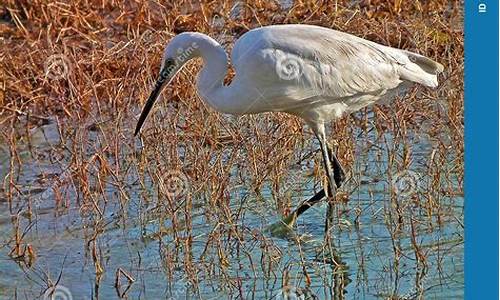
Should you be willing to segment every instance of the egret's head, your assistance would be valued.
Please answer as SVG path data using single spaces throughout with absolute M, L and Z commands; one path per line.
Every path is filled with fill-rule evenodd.
M 153 89 L 143 109 L 136 127 L 134 135 L 136 135 L 140 130 L 148 114 L 162 90 L 182 67 L 185 63 L 194 57 L 198 56 L 198 45 L 196 42 L 196 34 L 198 33 L 185 32 L 174 37 L 168 44 L 165 49 L 162 60 L 159 76 Z

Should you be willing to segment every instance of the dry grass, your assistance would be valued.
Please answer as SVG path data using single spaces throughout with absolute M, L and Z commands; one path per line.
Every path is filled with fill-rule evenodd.
M 246 257 L 254 272 L 289 280 L 287 272 L 276 268 L 283 257 L 282 249 L 273 240 L 246 224 L 247 198 L 233 199 L 239 188 L 250 191 L 250 197 L 265 198 L 263 191 L 270 190 L 271 206 L 285 216 L 294 206 L 292 194 L 297 191 L 282 182 L 301 163 L 307 165 L 318 187 L 321 181 L 320 158 L 311 142 L 311 134 L 297 118 L 283 114 L 268 114 L 237 119 L 221 115 L 207 107 L 196 95 L 193 81 L 200 64 L 189 64 L 173 82 L 147 123 L 140 142 L 132 136 L 136 118 L 158 72 L 162 50 L 172 36 L 182 31 L 200 31 L 212 36 L 228 47 L 249 29 L 270 24 L 291 23 L 314 24 L 348 32 L 380 43 L 421 53 L 443 64 L 445 68 L 438 90 L 415 88 L 403 99 L 397 99 L 390 107 L 380 106 L 346 117 L 332 125 L 340 159 L 350 172 L 354 182 L 342 192 L 345 203 L 338 207 L 337 220 L 341 220 L 345 209 L 358 210 L 357 205 L 350 206 L 364 171 L 353 166 L 357 156 L 381 148 L 388 155 L 379 159 L 384 163 L 382 177 L 390 181 L 395 174 L 409 169 L 415 162 L 415 136 L 434 146 L 424 158 L 425 189 L 402 206 L 393 192 L 384 210 L 386 225 L 394 242 L 389 250 L 394 252 L 394 273 L 403 254 L 399 241 L 401 232 L 410 232 L 415 259 L 424 271 L 416 274 L 416 294 L 421 295 L 426 288 L 419 286 L 427 268 L 426 253 L 419 245 L 418 233 L 440 226 L 453 216 L 441 204 L 442 198 L 462 194 L 463 164 L 463 5 L 461 1 L 298 1 L 284 10 L 278 2 L 254 1 L 233 3 L 220 1 L 183 1 L 172 3 L 103 0 L 47 1 L 4 0 L 0 13 L 0 138 L 10 160 L 3 166 L 0 204 L 9 211 L 11 231 L 3 246 L 9 249 L 10 256 L 31 266 L 35 263 L 37 250 L 29 242 L 40 204 L 35 190 L 53 192 L 47 202 L 54 216 L 63 215 L 77 207 L 81 228 L 85 228 L 84 247 L 95 269 L 97 286 L 103 273 L 116 273 L 117 289 L 124 293 L 123 277 L 130 283 L 135 279 L 124 270 L 106 270 L 106 248 L 98 240 L 107 229 L 109 210 L 121 216 L 116 224 L 124 229 L 134 225 L 128 216 L 132 199 L 140 199 L 140 215 L 134 222 L 145 231 L 152 219 L 160 226 L 144 238 L 159 239 L 159 251 L 166 280 L 173 279 L 177 269 L 181 267 L 192 286 L 199 286 L 199 281 L 211 276 L 221 278 L 222 289 L 236 296 L 245 288 L 230 270 L 236 258 Z M 42 148 L 38 146 L 33 131 L 52 123 L 59 132 L 58 141 Z M 199 242 L 194 220 L 200 217 L 211 227 L 202 241 L 202 252 L 193 251 Z M 181 193 L 171 193 L 171 176 L 187 184 Z M 302 275 L 306 286 L 310 285 L 308 272 L 304 262 Z M 407 211 L 418 206 L 419 218 Z M 356 139 L 365 141 L 361 150 L 356 148 Z M 397 298 L 397 288 L 391 297 Z

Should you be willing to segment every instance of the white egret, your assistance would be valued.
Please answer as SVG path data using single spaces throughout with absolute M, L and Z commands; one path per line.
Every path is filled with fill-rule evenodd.
M 411 83 L 416 83 L 433 88 L 438 86 L 437 74 L 443 71 L 442 65 L 419 54 L 382 45 L 342 32 L 317 26 L 297 25 L 273 25 L 250 30 L 238 39 L 233 48 L 231 59 L 236 75 L 227 87 L 223 82 L 228 70 L 228 57 L 223 47 L 215 40 L 205 34 L 194 32 L 184 32 L 174 37 L 165 48 L 161 64 L 160 75 L 151 94 L 142 111 L 135 132 L 137 134 L 162 89 L 190 59 L 201 57 L 204 65 L 197 79 L 196 84 L 199 96 L 215 110 L 227 114 L 240 115 L 267 112 L 285 112 L 300 117 L 311 127 L 320 144 L 328 187 L 309 200 L 309 206 L 326 195 L 331 197 L 343 181 L 344 173 L 335 155 L 328 146 L 325 124 L 397 93 Z M 302 205 L 300 211 L 308 208 Z

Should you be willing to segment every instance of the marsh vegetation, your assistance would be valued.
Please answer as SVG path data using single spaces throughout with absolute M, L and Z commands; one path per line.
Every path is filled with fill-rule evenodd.
M 65 2 L 6 0 L 0 9 L 0 234 L 0 299 L 46 299 L 53 292 L 79 299 L 280 299 L 289 296 L 305 299 L 454 299 L 463 297 L 463 216 L 464 210 L 463 187 L 463 13 L 461 1 L 236 1 L 177 1 L 173 4 L 150 1 L 74 0 Z M 370 107 L 330 125 L 338 156 L 348 171 L 348 180 L 339 192 L 331 235 L 334 252 L 325 252 L 323 242 L 325 205 L 318 205 L 300 217 L 293 231 L 285 236 L 270 235 L 265 229 L 322 188 L 321 155 L 309 129 L 295 117 L 279 113 L 240 117 L 225 116 L 211 110 L 196 95 L 194 85 L 199 63 L 189 64 L 162 95 L 138 139 L 133 136 L 136 119 L 158 73 L 163 47 L 174 34 L 185 31 L 200 31 L 211 35 L 230 51 L 233 41 L 253 27 L 279 23 L 308 23 L 339 29 L 383 44 L 422 53 L 446 66 L 436 90 L 416 87 L 390 104 Z

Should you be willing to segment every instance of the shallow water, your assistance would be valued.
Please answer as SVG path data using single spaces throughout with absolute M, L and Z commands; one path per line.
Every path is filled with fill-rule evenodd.
M 129 199 L 125 202 L 117 188 L 105 186 L 106 203 L 101 209 L 105 222 L 99 224 L 103 231 L 92 239 L 96 219 L 77 204 L 78 192 L 70 188 L 58 190 L 51 183 L 57 177 L 61 183 L 72 178 L 67 161 L 50 161 L 45 157 L 29 158 L 26 144 L 20 154 L 26 158 L 17 179 L 18 186 L 22 187 L 23 199 L 15 199 L 12 211 L 6 201 L 0 199 L 0 299 L 44 299 L 48 277 L 67 289 L 59 289 L 60 295 L 72 294 L 72 299 L 114 299 L 122 295 L 130 299 L 303 299 L 385 299 L 396 293 L 402 299 L 413 299 L 421 290 L 425 299 L 463 299 L 464 276 L 463 267 L 463 200 L 458 181 L 439 179 L 439 188 L 429 188 L 433 183 L 426 172 L 435 145 L 433 140 L 416 133 L 409 140 L 413 147 L 413 158 L 403 186 L 397 186 L 389 178 L 389 173 L 398 173 L 388 166 L 388 145 L 393 142 L 390 134 L 378 139 L 374 133 L 359 133 L 356 143 L 356 161 L 349 180 L 343 189 L 348 192 L 349 202 L 336 205 L 332 242 L 338 268 L 328 261 L 320 250 L 323 242 L 326 204 L 322 203 L 311 209 L 299 218 L 294 233 L 287 237 L 270 236 L 265 230 L 267 226 L 279 220 L 270 187 L 265 185 L 259 196 L 251 192 L 240 177 L 231 176 L 230 206 L 233 213 L 243 207 L 238 223 L 232 225 L 210 217 L 205 211 L 205 201 L 202 197 L 193 199 L 190 233 L 182 229 L 177 232 L 191 236 L 190 251 L 181 244 L 175 245 L 171 220 L 158 218 L 156 187 L 150 181 L 146 182 L 152 201 L 146 201 L 136 177 L 130 176 L 126 187 Z M 309 167 L 304 164 L 290 170 L 284 184 L 295 206 L 312 195 L 320 187 L 308 174 Z M 37 259 L 32 267 L 9 256 L 12 247 L 13 225 L 15 221 L 10 212 L 19 211 L 18 221 L 26 232 L 24 240 L 36 250 Z M 37 153 L 51 152 L 60 143 L 55 124 L 49 124 L 33 130 L 31 143 Z M 238 243 L 224 235 L 216 235 L 226 252 L 222 255 L 206 244 L 211 235 L 220 231 L 227 231 L 232 226 L 237 226 L 241 235 Z M 175 253 L 181 258 L 188 255 L 197 266 L 195 276 L 187 273 L 182 261 L 175 261 L 172 268 L 164 266 L 164 258 Z M 135 279 L 127 291 L 127 280 L 121 275 L 121 287 L 115 288 L 116 272 L 120 267 Z M 101 276 L 96 276 L 92 253 L 94 245 L 99 253 L 104 271 Z M 0 151 L 3 179 L 8 171 L 8 147 Z M 26 212 L 28 199 L 34 204 L 32 220 Z M 427 211 L 425 201 L 438 208 L 439 214 Z M 454 153 L 450 151 L 449 164 L 441 167 L 451 169 Z M 181 219 L 175 226 L 185 226 L 187 220 Z M 157 239 L 157 232 L 163 232 L 161 239 Z

